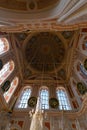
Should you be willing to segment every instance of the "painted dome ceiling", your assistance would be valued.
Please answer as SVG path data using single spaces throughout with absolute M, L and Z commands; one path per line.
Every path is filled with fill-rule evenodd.
M 13 10 L 24 11 L 36 10 L 43 9 L 47 8 L 54 5 L 58 2 L 60 1 L 58 0 L 46 0 L 48 1 L 42 0 L 10 0 L 12 1 L 8 0 L 0 0 L 0 7 Z
M 42 72 L 42 71 L 47 72 L 51 72 L 55 70 L 57 70 L 62 66 L 64 59 L 66 55 L 66 50 L 65 45 L 61 40 L 56 33 L 46 32 L 41 32 L 39 33 L 38 33 L 32 36 L 31 37 L 28 41 L 25 48 L 25 55 L 27 62 L 31 69 L 35 69 L 34 70 Z

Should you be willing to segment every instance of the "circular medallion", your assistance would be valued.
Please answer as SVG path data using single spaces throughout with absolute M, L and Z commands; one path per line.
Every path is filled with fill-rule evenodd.
M 4 92 L 8 91 L 8 90 L 10 87 L 10 81 L 6 81 L 2 87 L 2 89 Z
M 28 106 L 31 107 L 35 107 L 37 103 L 37 98 L 35 97 L 30 97 L 28 101 Z
M 77 88 L 81 95 L 82 93 L 82 95 L 86 93 L 84 92 L 87 92 L 87 88 L 86 87 L 83 83 L 79 82 L 77 84 Z
M 51 108 L 58 108 L 59 104 L 58 100 L 55 98 L 50 98 L 49 100 L 49 104 Z
M 29 4 L 29 7 L 32 11 L 35 7 L 35 4 L 32 0 Z

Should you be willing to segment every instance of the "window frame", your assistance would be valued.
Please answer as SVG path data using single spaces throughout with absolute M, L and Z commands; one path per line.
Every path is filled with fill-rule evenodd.
M 27 109 L 28 107 L 28 103 L 27 103 L 29 98 L 31 97 L 32 91 L 32 87 L 31 86 L 27 86 L 25 87 L 21 90 L 21 91 L 19 95 L 19 99 L 18 97 L 15 107 L 17 109 Z M 28 97 L 27 95 L 27 99 L 26 103 L 24 102 L 22 102 L 20 104 L 21 98 L 23 101 L 23 97 L 24 91 L 28 90 L 26 89 L 30 89 L 30 93 Z M 26 105 L 22 106 L 22 107 L 20 106 L 24 104 L 23 103 Z
M 48 87 L 44 86 L 39 89 L 39 96 L 41 101 L 41 109 L 48 110 L 49 109 L 49 90 Z M 44 90 L 47 91 L 48 95 L 47 97 L 48 97 L 48 100 L 44 98 L 42 98 L 44 96 L 42 95 L 42 97 L 41 97 L 41 91 L 42 91 Z M 43 101 L 45 102 L 42 104 Z M 46 97 L 46 95 L 44 95 Z M 45 103 L 47 103 L 45 104 Z M 42 99 L 41 98 L 42 98 Z
M 10 47 L 9 44 L 9 40 L 5 37 L 0 37 L 0 45 L 4 47 L 0 48 L 1 49 L 0 52 L 0 56 L 4 54 L 9 51 Z M 6 42 L 3 42 L 4 41 Z M 6 49 L 5 50 L 5 48 L 6 48 Z
M 10 88 L 9 87 L 8 91 L 4 92 L 4 94 L 3 95 L 6 102 L 7 103 L 9 103 L 12 97 L 12 96 L 17 88 L 17 87 L 19 83 L 19 78 L 18 77 L 14 77 L 14 78 L 11 83 Z M 13 85 L 14 80 L 16 80 L 16 85 Z M 12 92 L 8 92 L 11 91 L 12 88 L 13 88 Z M 8 97 L 8 100 L 6 100 L 6 97 Z M 10 95 L 9 97 L 9 93 L 11 93 Z
M 67 92 L 64 87 L 57 87 L 56 92 L 57 98 L 59 101 L 59 110 L 72 110 L 71 104 L 69 98 L 68 94 L 67 93 Z M 58 95 L 58 91 L 62 92 Z
M 15 61 L 11 60 L 9 61 L 5 64 L 4 65 L 0 71 L 0 79 L 1 77 L 0 81 L 0 85 L 9 77 L 14 70 L 15 66 L 14 62 Z M 12 66 L 12 70 L 11 68 Z M 6 65 L 7 65 L 7 66 L 6 67 Z M 5 70 L 6 70 L 6 71 L 5 72 Z M 6 75 L 6 76 L 5 77 L 5 75 Z

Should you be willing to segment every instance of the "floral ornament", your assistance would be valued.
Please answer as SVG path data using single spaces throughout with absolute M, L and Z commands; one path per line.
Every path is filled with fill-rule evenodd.
M 35 107 L 37 103 L 37 98 L 35 97 L 30 97 L 28 101 L 28 106 L 31 107 Z
M 58 100 L 55 98 L 50 98 L 49 100 L 49 104 L 51 108 L 58 108 L 59 104 Z
M 81 95 L 82 93 L 82 95 L 85 94 L 87 92 L 87 88 L 86 87 L 83 83 L 79 82 L 77 84 L 77 88 Z
M 87 71 L 87 59 L 85 59 L 84 63 L 84 67 Z
M 2 60 L 0 60 L 0 71 L 2 69 L 3 65 Z
M 10 81 L 8 81 L 10 80 L 6 81 L 2 87 L 3 92 L 9 91 L 8 90 L 10 87 Z

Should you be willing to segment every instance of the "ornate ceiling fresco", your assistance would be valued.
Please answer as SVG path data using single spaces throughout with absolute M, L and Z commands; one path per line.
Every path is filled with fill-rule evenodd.
M 72 52 L 70 52 L 73 47 L 73 39 L 75 32 L 73 31 L 69 31 L 57 32 L 52 31 L 48 32 L 33 32 L 28 34 L 24 33 L 15 34 L 15 35 L 19 41 L 21 46 L 20 45 L 20 50 L 22 50 L 23 56 L 24 71 L 23 72 L 24 79 L 29 79 L 33 80 L 34 78 L 36 79 L 40 79 L 42 76 L 43 74 L 43 78 L 46 77 L 48 77 L 45 79 L 49 79 L 49 77 L 50 77 L 55 80 L 57 79 L 58 80 L 62 81 L 67 80 L 70 74 L 70 72 L 68 75 L 68 69 L 70 69 L 69 65 L 70 67 L 71 61 L 69 64 L 71 53 Z M 67 65 L 68 63 L 68 67 Z
M 54 31 L 55 30 L 64 31 L 76 30 L 80 28 L 86 27 L 87 25 L 86 20 L 87 22 L 87 1 L 85 0 L 72 0 L 74 1 L 68 0 L 30 0 L 0 0 L 0 30 L 3 32 L 23 32 L 28 30 L 33 31 L 37 31 L 37 28 L 39 31 L 46 30 L 44 31 L 50 30 Z
M 28 63 L 29 63 L 30 67 L 38 71 L 44 72 L 42 71 L 47 72 L 47 71 L 49 72 L 57 69 L 60 68 L 60 65 L 61 67 L 64 60 L 66 52 L 66 49 L 64 44 L 59 38 L 56 34 L 51 33 L 47 32 L 41 32 L 43 33 L 39 33 L 31 37 L 26 46 L 25 53 L 26 58 Z
M 44 9 L 49 7 L 52 6 L 58 2 L 60 1 L 58 0 L 50 0 L 44 1 L 46 0 L 10 0 L 12 1 L 6 0 L 0 0 L 0 7 L 7 9 L 13 10 L 18 11 L 16 10 L 21 11 L 31 11 L 35 10 L 33 11 Z
M 87 104 L 87 97 L 82 97 L 87 91 L 87 0 L 0 0 L 0 38 L 4 37 L 7 38 L 9 45 L 9 52 L 3 53 L 0 57 L 0 62 L 1 78 L 6 77 L 1 85 L 1 95 L 0 102 L 1 106 L 0 107 L 0 111 L 3 110 L 10 111 L 9 113 L 13 114 L 12 117 L 12 121 L 14 121 L 14 124 L 18 123 L 18 120 L 23 121 L 22 129 L 28 130 L 27 123 L 29 127 L 30 126 L 27 119 L 31 120 L 28 115 L 29 112 L 28 109 L 21 109 L 17 111 L 14 107 L 18 97 L 21 102 L 23 93 L 22 90 L 26 92 L 24 98 L 29 98 L 28 90 L 32 92 L 30 95 L 35 104 L 29 103 L 33 101 L 28 100 L 28 105 L 32 107 L 36 104 L 36 97 L 41 93 L 40 88 L 49 92 L 49 94 L 44 101 L 47 101 L 48 97 L 50 100 L 49 105 L 50 110 L 52 110 L 52 114 L 53 120 L 49 119 L 51 113 L 47 109 L 48 114 L 46 120 L 47 124 L 50 120 L 50 130 L 51 128 L 51 123 L 57 125 L 61 123 L 62 112 L 66 109 L 62 108 L 63 111 L 59 112 L 53 110 L 54 108 L 58 108 L 59 102 L 56 101 L 57 96 L 56 94 L 57 90 L 63 90 L 59 92 L 66 91 L 70 100 L 72 109 L 74 113 L 64 113 L 65 123 L 64 125 L 68 128 L 74 123 L 75 125 L 78 117 L 80 118 L 77 120 L 83 123 L 80 119 L 81 114 L 85 112 Z M 14 87 L 14 90 L 13 94 L 11 89 L 7 96 L 7 100 L 9 94 L 12 94 L 11 100 L 9 100 L 7 104 L 3 99 L 4 92 L 7 92 L 12 87 Z M 3 66 L 9 62 L 10 60 L 14 61 L 14 70 L 9 64 L 5 71 Z M 1 43 L 2 48 L 3 52 L 8 47 Z M 70 120 L 71 118 L 72 120 L 70 123 L 66 125 L 66 122 Z M 82 108 L 77 112 L 76 110 L 82 105 Z M 14 82 L 13 78 L 16 76 L 18 77 Z M 72 129 L 77 128 L 77 126 L 70 128 Z M 53 126 L 52 129 L 59 128 Z M 18 113 L 18 119 L 15 117 Z M 62 93 L 61 99 L 64 98 Z M 81 118 L 83 119 L 84 114 Z M 65 117 L 70 117 L 66 119 Z M 19 104 L 19 100 L 17 103 Z M 54 116 L 54 112 L 56 112 Z M 83 126 L 84 130 L 86 130 Z
M 48 1 L 42 0 L 10 0 L 12 1 L 6 0 L 0 0 L 0 30 L 1 32 L 12 33 L 16 33 L 17 38 L 20 43 L 21 44 L 16 47 L 20 47 L 22 49 L 23 49 L 24 62 L 24 66 L 26 69 L 24 71 L 26 79 L 27 78 L 33 77 L 33 74 L 41 73 L 43 69 L 43 71 L 47 74 L 53 74 L 50 76 L 55 75 L 55 70 L 57 74 L 57 76 L 54 76 L 55 79 L 59 77 L 63 79 L 64 80 L 68 79 L 69 75 L 70 75 L 69 71 L 71 67 L 72 62 L 70 58 L 71 57 L 73 57 L 73 51 L 71 54 L 71 50 L 73 47 L 73 40 L 74 32 L 77 30 L 87 26 L 86 22 L 84 21 L 87 21 L 87 2 L 84 0 L 83 1 L 77 0 L 73 1 L 69 0 L 46 0 Z M 81 19 L 84 17 L 85 15 L 85 19 Z M 23 44 L 22 48 L 21 47 L 22 42 Z M 38 32 L 43 32 L 41 33 Z M 68 63 L 68 68 L 67 66 Z

